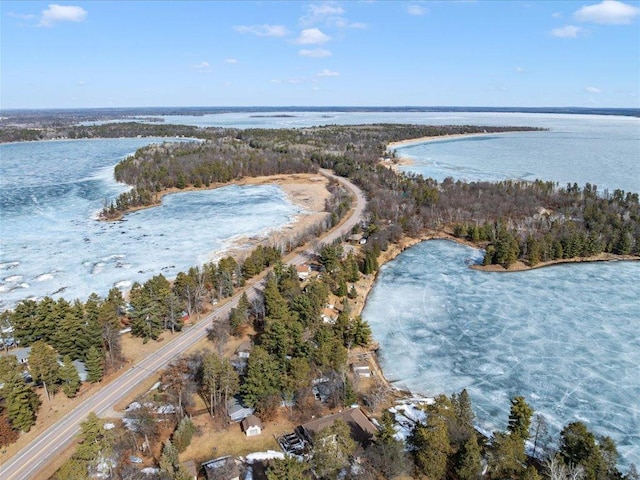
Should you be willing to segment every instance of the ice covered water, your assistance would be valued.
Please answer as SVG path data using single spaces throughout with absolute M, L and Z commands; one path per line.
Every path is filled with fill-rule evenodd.
M 93 291 L 103 296 L 114 286 L 124 289 L 160 273 L 171 279 L 179 272 L 213 259 L 240 237 L 260 237 L 291 222 L 301 210 L 290 202 L 282 190 L 275 186 L 230 186 L 214 190 L 174 194 L 165 197 L 161 206 L 128 214 L 121 222 L 99 222 L 94 217 L 107 200 L 128 188 L 113 181 L 113 166 L 127 154 L 155 140 L 147 139 L 106 139 L 56 142 L 41 142 L 0 145 L 2 158 L 0 176 L 0 309 L 9 308 L 24 298 L 41 298 L 45 296 L 86 299 Z
M 414 145 L 396 149 L 399 155 L 413 158 L 415 163 L 409 166 L 403 166 L 400 170 L 416 172 L 440 181 L 447 177 L 469 181 L 514 179 L 533 180 L 537 178 L 547 181 L 558 182 L 562 185 L 576 182 L 582 186 L 587 182 L 597 185 L 601 192 L 604 188 L 640 192 L 640 119 L 635 117 L 567 114 L 539 114 L 512 112 L 287 112 L 279 111 L 270 116 L 268 112 L 239 112 L 199 115 L 180 115 L 162 116 L 164 122 L 204 127 L 213 126 L 244 128 L 292 128 L 331 124 L 346 125 L 377 123 L 407 123 L 429 125 L 530 126 L 550 129 L 543 132 L 516 133 Z
M 515 273 L 489 273 L 469 269 L 468 264 L 482 261 L 482 251 L 444 241 L 428 241 L 411 248 L 383 267 L 363 313 L 380 345 L 382 368 L 388 379 L 415 392 L 431 395 L 468 390 L 474 403 L 478 425 L 487 430 L 505 429 L 511 397 L 522 394 L 534 409 L 546 417 L 555 435 L 569 421 L 584 421 L 596 434 L 614 437 L 625 463 L 640 463 L 640 335 L 638 331 L 640 316 L 640 262 L 626 262 L 562 265 Z

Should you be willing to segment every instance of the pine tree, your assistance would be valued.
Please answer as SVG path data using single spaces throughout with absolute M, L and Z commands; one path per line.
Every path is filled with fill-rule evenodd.
M 240 390 L 242 394 L 244 403 L 251 408 L 256 405 L 260 399 L 279 393 L 280 389 L 280 385 L 279 364 L 266 350 L 257 345 L 253 350 L 249 359 L 247 369 L 247 373 L 243 384 Z
M 178 456 L 179 452 L 170 440 L 167 440 L 163 447 L 161 457 L 159 463 L 160 470 L 166 473 L 172 477 L 175 471 L 175 467 L 179 462 Z
M 454 406 L 456 419 L 459 423 L 473 430 L 473 421 L 475 417 L 472 406 L 471 400 L 469 395 L 466 389 L 463 389 L 457 397 L 456 402 L 454 402 Z
M 80 424 L 81 431 L 79 444 L 73 456 L 74 459 L 83 461 L 87 464 L 98 461 L 99 456 L 106 457 L 110 454 L 112 446 L 112 438 L 108 431 L 104 431 L 104 421 L 97 416 L 94 412 L 90 412 L 86 420 Z
M 102 352 L 93 346 L 87 351 L 86 358 L 87 381 L 94 383 L 99 382 L 103 378 L 104 368 L 104 356 Z
M 458 476 L 459 480 L 477 480 L 481 477 L 482 469 L 482 459 L 480 450 L 477 439 L 477 435 L 473 433 L 464 444 L 457 456 L 458 460 L 456 467 L 456 472 Z
M 439 415 L 432 414 L 427 417 L 427 425 L 417 424 L 411 438 L 411 442 L 414 447 L 413 453 L 416 467 L 420 473 L 433 480 L 441 480 L 446 476 L 447 470 L 448 457 L 451 452 L 450 442 L 446 422 L 444 418 Z
M 23 377 L 19 374 L 16 374 L 6 382 L 2 390 L 6 405 L 7 416 L 14 428 L 26 432 L 35 424 L 37 412 L 40 406 L 40 401 L 37 395 L 32 388 L 27 385 Z
M 183 417 L 178 426 L 174 432 L 172 436 L 173 445 L 178 453 L 184 452 L 191 442 L 192 438 L 195 433 L 195 427 L 191 419 L 187 417 Z
M 267 480 L 305 480 L 309 478 L 306 473 L 307 467 L 305 463 L 298 460 L 294 457 L 286 455 L 284 459 L 276 459 L 271 462 L 266 472 Z
M 523 396 L 517 396 L 511 400 L 511 406 L 508 423 L 507 431 L 512 435 L 516 435 L 524 441 L 529 438 L 529 430 L 531 423 L 531 418 L 533 414 L 533 410 L 526 402 Z
M 58 354 L 54 349 L 43 341 L 40 340 L 33 343 L 28 361 L 32 377 L 37 382 L 42 382 L 48 399 L 50 399 L 49 393 L 55 394 L 58 388 L 58 383 L 60 379 L 60 367 L 58 363 Z
M 78 372 L 72 362 L 72 358 L 68 355 L 63 358 L 63 364 L 60 370 L 60 378 L 62 382 L 62 390 L 68 398 L 74 398 L 80 387 L 81 381 Z

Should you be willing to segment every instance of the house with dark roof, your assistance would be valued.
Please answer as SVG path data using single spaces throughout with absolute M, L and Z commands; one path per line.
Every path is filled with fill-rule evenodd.
M 313 439 L 315 435 L 326 428 L 333 426 L 335 420 L 341 420 L 349 426 L 351 433 L 351 437 L 360 445 L 365 448 L 370 444 L 378 432 L 376 427 L 362 411 L 361 409 L 356 407 L 317 419 L 308 422 L 298 427 L 298 430 L 306 441 L 313 445 Z
M 232 456 L 224 456 L 204 462 L 201 466 L 205 473 L 207 480 L 239 480 L 241 471 L 238 464 Z

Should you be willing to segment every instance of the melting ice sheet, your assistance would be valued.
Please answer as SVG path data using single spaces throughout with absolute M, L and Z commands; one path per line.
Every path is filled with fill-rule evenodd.
M 381 344 L 381 364 L 387 378 L 400 386 L 422 394 L 455 393 L 467 387 L 473 401 L 479 426 L 488 430 L 505 429 L 511 397 L 523 394 L 534 410 L 547 418 L 556 437 L 563 425 L 571 421 L 581 421 L 599 435 L 610 435 L 617 443 L 623 465 L 640 464 L 640 333 L 640 262 L 625 262 L 561 265 L 518 273 L 488 273 L 469 269 L 467 264 L 480 261 L 483 255 L 480 251 L 445 241 L 428 241 L 409 249 L 384 267 L 367 301 L 364 317 L 371 325 L 374 337 Z

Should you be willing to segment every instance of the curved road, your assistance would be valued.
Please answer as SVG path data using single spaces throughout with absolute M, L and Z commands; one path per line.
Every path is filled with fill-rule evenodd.
M 216 309 L 191 328 L 185 330 L 173 340 L 169 341 L 151 355 L 137 364 L 124 374 L 115 379 L 85 400 L 79 405 L 33 440 L 30 444 L 17 453 L 0 467 L 0 480 L 23 480 L 36 478 L 39 471 L 46 466 L 49 460 L 60 454 L 73 442 L 80 425 L 92 411 L 101 417 L 116 402 L 130 394 L 143 382 L 163 368 L 192 345 L 204 337 L 214 317 L 225 318 L 231 309 L 236 306 L 244 290 L 250 298 L 257 295 L 258 289 L 263 283 L 260 282 L 237 293 L 224 305 Z M 355 200 L 355 206 L 350 215 L 344 222 L 321 239 L 320 243 L 330 243 L 343 236 L 349 234 L 352 228 L 362 219 L 366 203 L 363 192 L 349 181 L 326 170 L 320 170 L 323 175 L 339 182 L 353 193 Z M 312 254 L 311 250 L 305 250 L 290 260 L 289 264 L 299 265 L 305 263 Z

